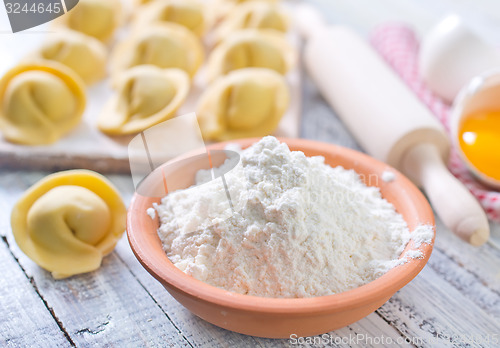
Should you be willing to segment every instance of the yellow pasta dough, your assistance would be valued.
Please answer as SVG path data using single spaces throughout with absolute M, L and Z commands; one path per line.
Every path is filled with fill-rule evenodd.
M 256 1 L 254 0 L 216 0 L 212 6 L 211 7 L 216 14 L 217 19 L 218 18 L 223 18 L 229 15 L 233 9 L 235 9 L 238 4 L 246 3 Z M 261 0 L 270 3 L 276 3 L 280 1 L 281 0 Z
M 281 75 L 272 70 L 263 68 L 247 68 L 234 71 L 214 81 L 200 98 L 197 108 L 197 114 L 201 130 L 205 139 L 218 140 L 227 140 L 246 137 L 259 137 L 271 134 L 276 129 L 278 124 L 289 105 L 290 98 L 287 84 Z
M 54 21 L 54 25 L 64 26 L 71 29 L 93 37 L 104 42 L 111 39 L 116 29 L 120 24 L 122 20 L 122 9 L 120 0 L 79 0 L 78 4 L 70 11 L 65 14 Z
M 150 3 L 154 1 L 155 0 L 135 0 L 133 1 L 134 5 L 138 6 L 142 6 Z
M 98 120 L 98 128 L 102 131 L 109 134 L 126 134 L 137 133 L 172 117 L 185 100 L 189 91 L 190 79 L 186 72 L 177 68 L 162 69 L 149 65 L 144 65 L 130 69 L 123 73 L 118 82 L 117 92 L 105 106 Z
M 99 41 L 91 37 L 72 30 L 63 30 L 50 35 L 50 38 L 36 51 L 29 58 L 53 60 L 59 62 L 70 68 L 80 76 L 86 84 L 91 84 L 100 80 L 105 76 L 106 60 L 106 47 Z
M 132 67 L 145 64 L 154 65 L 161 68 L 178 68 L 183 70 L 193 77 L 202 63 L 204 55 L 201 43 L 197 37 L 187 29 L 177 24 L 168 24 L 156 24 L 136 33 L 129 39 L 120 43 L 113 53 L 111 64 L 113 78 L 115 81 L 120 73 Z
M 268 30 L 247 29 L 235 32 L 214 49 L 209 58 L 207 65 L 207 78 L 210 80 L 234 70 L 249 67 L 259 67 L 272 69 L 281 74 L 285 74 L 293 65 L 295 60 L 295 54 L 294 50 L 282 34 Z
M 250 1 L 236 6 L 222 22 L 217 27 L 214 32 L 215 41 L 219 42 L 225 38 L 233 32 L 237 30 L 253 28 L 258 29 L 272 29 L 283 33 L 287 31 L 289 24 L 289 19 L 281 9 L 275 4 L 271 2 L 261 1 Z
M 79 77 L 70 69 L 60 63 L 44 61 L 43 62 L 20 65 L 7 72 L 0 81 L 0 128 L 6 140 L 13 142 L 30 145 L 52 144 L 76 126 L 80 121 L 85 108 L 86 101 L 83 83 Z
M 205 12 L 204 4 L 197 0 L 163 0 L 161 1 L 155 1 L 148 3 L 140 9 L 135 21 L 134 26 L 136 30 L 140 30 L 144 27 L 152 24 L 153 23 L 175 23 L 184 26 L 198 36 L 203 35 L 208 24 Z
M 95 270 L 100 266 L 103 257 L 112 251 L 125 230 L 126 210 L 118 192 L 106 178 L 94 172 L 83 170 L 71 170 L 50 175 L 40 181 L 27 190 L 14 207 L 11 216 L 12 231 L 16 241 L 22 251 L 41 267 L 51 272 L 54 278 L 58 279 Z

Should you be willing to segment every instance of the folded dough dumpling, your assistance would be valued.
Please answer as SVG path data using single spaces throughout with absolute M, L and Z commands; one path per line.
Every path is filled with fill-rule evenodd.
M 137 133 L 172 117 L 185 100 L 189 92 L 190 80 L 188 75 L 182 70 L 174 68 L 168 69 L 162 69 L 149 65 L 143 65 L 128 70 L 121 75 L 117 88 L 117 92 L 105 106 L 98 120 L 98 128 L 105 133 L 119 135 Z
M 201 43 L 197 37 L 187 29 L 177 24 L 156 24 L 137 32 L 130 38 L 120 43 L 116 48 L 113 53 L 111 61 L 111 65 L 113 80 L 117 79 L 120 73 L 132 67 L 142 65 L 154 65 L 160 68 L 178 68 L 183 70 L 193 77 L 202 63 L 204 55 Z
M 0 128 L 6 140 L 13 142 L 30 145 L 52 144 L 75 127 L 80 121 L 85 108 L 86 100 L 83 82 L 72 70 L 57 62 L 41 61 L 43 62 L 19 65 L 7 72 L 0 81 Z
M 100 80 L 105 77 L 106 63 L 106 48 L 99 40 L 72 30 L 62 30 L 50 35 L 48 40 L 30 56 L 30 58 L 51 60 L 59 62 L 70 68 L 80 76 L 86 84 L 91 84 Z
M 153 23 L 175 23 L 184 26 L 198 36 L 202 36 L 208 24 L 205 12 L 204 4 L 197 0 L 163 0 L 159 1 L 153 1 L 143 6 L 138 13 L 134 24 L 135 30 L 139 30 Z
M 233 32 L 237 30 L 253 28 L 256 29 L 272 29 L 283 33 L 288 30 L 289 20 L 285 13 L 275 4 L 271 2 L 261 1 L 250 1 L 236 6 L 215 30 L 214 35 L 215 41 L 219 42 L 225 38 Z
M 207 65 L 207 78 L 210 81 L 219 76 L 234 70 L 250 67 L 258 67 L 271 69 L 281 74 L 286 74 L 293 65 L 295 61 L 295 52 L 291 45 L 286 40 L 285 36 L 280 33 L 268 30 L 245 29 L 234 33 L 227 38 L 214 49 L 209 57 Z
M 105 42 L 112 38 L 115 31 L 122 21 L 122 8 L 120 0 L 79 0 L 78 4 L 71 10 L 53 22 L 56 25 L 60 25 L 93 37 L 101 41 Z
M 232 10 L 236 8 L 239 4 L 251 2 L 256 1 L 254 0 L 216 0 L 213 5 L 210 6 L 214 13 L 217 18 L 224 18 L 230 14 Z M 281 0 L 260 0 L 271 3 L 276 3 L 280 1 Z
M 103 257 L 112 251 L 125 230 L 126 220 L 126 208 L 118 192 L 106 178 L 99 174 L 86 170 L 70 170 L 49 175 L 28 189 L 13 208 L 11 216 L 11 226 L 16 242 L 24 253 L 40 266 L 51 272 L 54 278 L 58 279 L 95 270 L 100 266 Z
M 247 68 L 234 71 L 214 81 L 205 91 L 200 98 L 197 108 L 197 114 L 201 130 L 204 138 L 214 140 L 227 140 L 246 137 L 259 137 L 271 134 L 277 127 L 282 117 L 288 108 L 290 100 L 288 87 L 283 76 L 272 70 L 263 68 Z
M 134 0 L 133 3 L 136 6 L 143 6 L 150 3 L 154 1 L 157 1 L 155 0 Z

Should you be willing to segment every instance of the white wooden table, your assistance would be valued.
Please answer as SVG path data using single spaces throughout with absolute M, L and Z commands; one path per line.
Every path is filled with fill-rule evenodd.
M 133 347 L 140 346 L 177 347 L 271 347 L 294 346 L 289 340 L 274 340 L 251 337 L 223 330 L 197 318 L 179 304 L 142 268 L 133 255 L 125 237 L 119 243 L 115 251 L 105 259 L 99 271 L 54 282 L 49 273 L 39 268 L 20 251 L 13 239 L 9 222 L 10 210 L 23 191 L 49 173 L 0 170 L 0 345 L 12 347 L 34 346 L 38 347 L 99 346 Z M 499 347 L 500 336 L 500 226 L 494 226 L 491 241 L 479 248 L 471 247 L 458 239 L 438 221 L 438 232 L 434 251 L 427 266 L 417 277 L 374 313 L 354 324 L 331 333 L 332 340 L 343 341 L 339 346 L 357 346 L 348 340 L 363 338 L 357 344 L 364 347 L 379 346 L 389 338 L 394 342 L 403 338 L 411 342 L 408 346 L 470 346 Z M 413 24 L 420 33 L 443 13 L 452 9 L 466 15 L 467 20 L 490 41 L 500 44 L 500 1 L 405 0 L 380 0 L 375 3 L 369 0 L 314 0 L 324 11 L 332 22 L 350 24 L 365 35 L 377 23 L 392 19 L 402 20 Z M 302 137 L 358 148 L 356 144 L 305 75 Z M 130 177 L 115 175 L 109 177 L 120 190 L 125 201 L 129 203 L 133 190 Z

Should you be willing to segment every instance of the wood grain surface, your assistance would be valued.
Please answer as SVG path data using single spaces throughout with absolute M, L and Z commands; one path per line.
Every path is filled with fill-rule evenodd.
M 128 156 L 128 145 L 135 135 L 109 136 L 97 130 L 96 124 L 104 106 L 114 94 L 108 78 L 86 88 L 87 104 L 80 124 L 63 137 L 53 144 L 34 146 L 28 146 L 9 142 L 0 135 L 0 168 L 40 170 L 53 171 L 58 170 L 82 168 L 93 170 L 106 174 L 115 173 L 129 174 L 130 170 Z M 52 34 L 49 24 L 16 34 L 15 38 L 7 32 L 2 33 L 2 29 L 9 29 L 7 17 L 0 10 L 0 52 L 4 52 L 4 56 L 0 56 L 0 75 L 17 64 Z M 290 93 L 290 105 L 280 121 L 274 133 L 275 136 L 294 138 L 299 137 L 302 92 L 301 81 L 301 62 L 299 58 L 285 77 Z M 191 83 L 189 94 L 176 114 L 183 115 L 195 112 L 200 97 L 206 89 L 208 84 L 206 80 L 206 67 L 202 66 Z M 289 43 L 299 51 L 301 47 L 301 42 L 298 31 L 290 30 L 287 36 Z M 119 40 L 130 34 L 130 28 L 126 25 L 119 29 L 117 35 Z M 125 5 L 131 5 L 132 0 L 119 0 Z M 286 8 L 293 12 L 293 5 Z M 209 52 L 207 47 L 207 57 Z
M 24 190 L 49 173 L 49 171 L 21 171 L 1 167 L 0 180 L 0 346 L 13 347 L 295 347 L 290 340 L 273 340 L 246 336 L 221 329 L 200 319 L 178 304 L 159 283 L 146 272 L 134 257 L 125 237 L 121 239 L 115 251 L 107 257 L 98 271 L 57 281 L 26 257 L 18 248 L 13 238 L 9 222 L 11 208 Z M 500 332 L 500 225 L 492 225 L 492 236 L 490 241 L 482 247 L 476 248 L 464 243 L 438 222 L 435 248 L 428 264 L 420 274 L 374 313 L 356 323 L 330 333 L 333 347 L 403 347 L 499 347 L 493 340 Z M 342 21 L 356 27 L 362 32 L 379 20 L 398 18 L 424 24 L 449 9 L 474 7 L 468 18 L 472 21 L 479 21 L 478 28 L 488 22 L 478 15 L 480 9 L 496 8 L 496 1 L 407 0 L 381 0 L 377 7 L 367 0 L 350 1 L 346 0 L 313 0 L 324 9 L 331 21 Z M 357 149 L 357 145 L 324 101 L 308 78 L 304 75 L 302 137 L 338 144 Z M 125 202 L 129 202 L 134 190 L 130 177 L 126 175 L 107 175 L 118 188 Z M 299 345 L 303 347 L 321 347 L 326 345 L 320 343 Z M 392 343 L 381 344 L 380 337 L 389 337 Z M 356 344 L 349 339 L 365 338 Z

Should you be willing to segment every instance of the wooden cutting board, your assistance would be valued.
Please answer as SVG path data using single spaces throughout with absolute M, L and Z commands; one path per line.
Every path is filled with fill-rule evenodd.
M 66 136 L 54 144 L 46 146 L 28 146 L 9 143 L 0 136 L 0 168 L 33 169 L 54 171 L 75 168 L 84 168 L 94 170 L 103 173 L 126 173 L 130 172 L 128 159 L 127 146 L 133 136 L 113 137 L 108 136 L 98 131 L 95 125 L 101 110 L 113 92 L 107 79 L 87 89 L 87 107 L 80 125 Z M 52 28 L 46 25 L 18 34 L 10 34 L 0 35 L 0 51 L 2 55 L 0 59 L 0 73 L 2 74 L 16 64 L 31 51 L 38 46 L 53 33 Z M 290 88 L 291 98 L 291 104 L 274 135 L 285 137 L 298 137 L 301 111 L 301 65 L 298 61 L 296 67 L 287 74 L 286 78 Z M 195 78 L 188 98 L 176 115 L 182 115 L 196 111 L 197 101 L 201 93 L 206 87 L 204 80 L 204 68 L 202 67 Z M 296 32 L 293 28 L 289 35 L 291 43 L 295 46 L 300 53 L 300 41 Z M 117 36 L 120 40 L 128 35 L 127 29 L 123 28 Z M 0 23 L 1 28 L 8 28 L 8 24 Z

